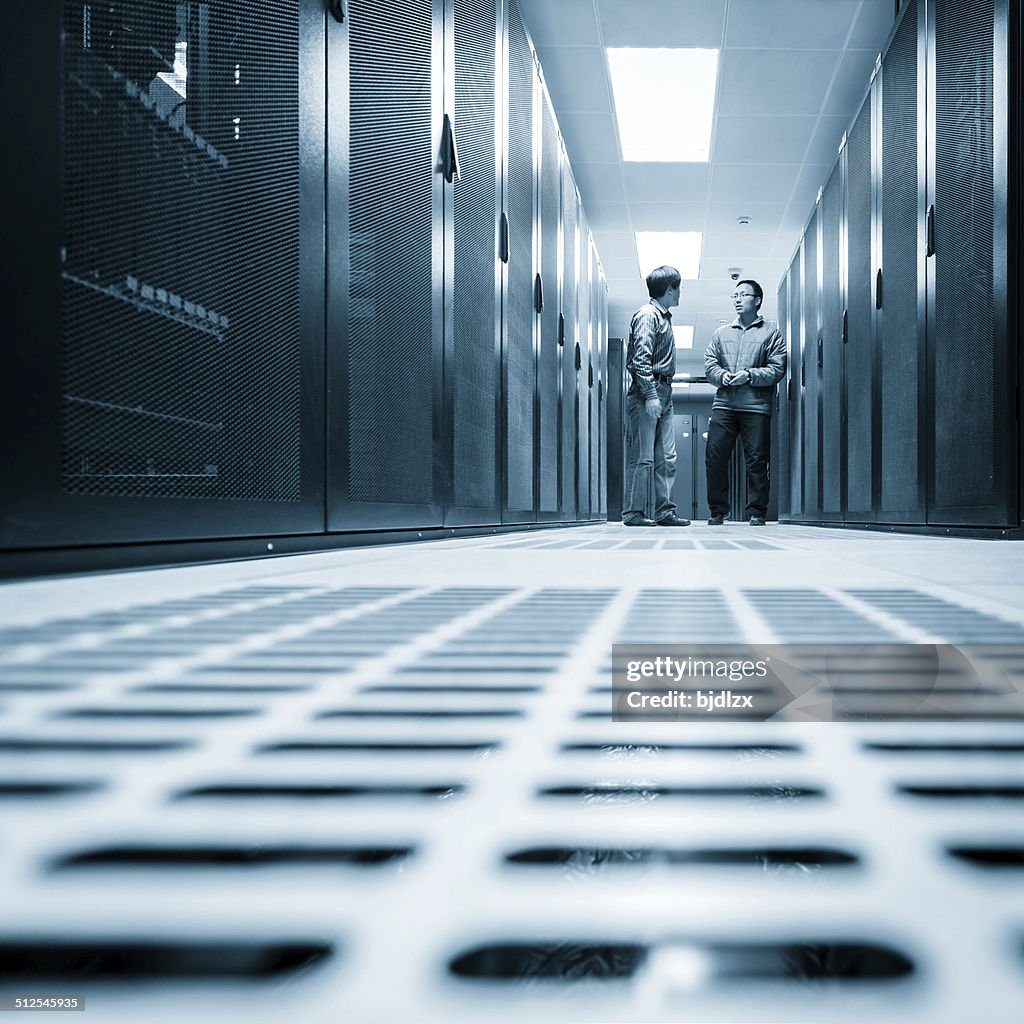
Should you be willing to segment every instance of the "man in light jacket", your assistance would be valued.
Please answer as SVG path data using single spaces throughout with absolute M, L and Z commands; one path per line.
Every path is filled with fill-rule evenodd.
M 776 322 L 764 320 L 759 313 L 764 291 L 755 280 L 740 280 L 732 297 L 737 317 L 732 323 L 721 326 L 715 331 L 705 353 L 705 371 L 709 382 L 717 386 L 708 435 L 706 454 L 707 489 L 710 511 L 709 526 L 722 526 L 730 508 L 728 468 L 737 435 L 741 435 L 746 466 L 747 492 L 746 516 L 751 526 L 765 526 L 769 495 L 770 421 L 777 384 L 786 374 L 786 345 Z

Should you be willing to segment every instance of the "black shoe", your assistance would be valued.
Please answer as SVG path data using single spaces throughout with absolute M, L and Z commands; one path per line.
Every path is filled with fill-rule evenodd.
M 724 525 L 725 517 L 720 515 L 713 515 L 708 519 L 707 524 L 709 526 L 720 526 Z
M 749 525 L 753 527 L 758 526 L 762 527 L 766 525 L 764 517 L 757 515 L 752 515 L 749 519 Z
M 656 525 L 655 521 L 644 516 L 640 515 L 623 520 L 623 525 L 629 527 L 652 527 Z
M 691 525 L 691 521 L 680 517 L 674 513 L 666 517 L 657 521 L 657 526 L 666 527 L 687 527 Z

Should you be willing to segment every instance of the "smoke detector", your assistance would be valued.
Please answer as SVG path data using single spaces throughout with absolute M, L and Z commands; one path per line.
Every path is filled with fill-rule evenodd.
M 741 226 L 748 226 L 751 222 L 751 217 L 747 215 L 741 215 L 737 217 L 737 224 Z

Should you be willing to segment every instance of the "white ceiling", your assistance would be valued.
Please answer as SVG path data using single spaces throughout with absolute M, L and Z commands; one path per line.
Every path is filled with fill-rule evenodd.
M 694 353 L 680 360 L 680 370 L 702 365 L 702 351 L 721 318 L 732 318 L 730 267 L 739 266 L 765 288 L 764 314 L 775 317 L 775 293 L 835 155 L 865 93 L 875 60 L 891 29 L 895 12 L 894 0 L 519 0 L 520 9 L 533 39 L 608 281 L 610 336 L 627 336 L 630 314 L 647 299 L 632 233 L 641 230 L 703 231 L 703 246 L 699 281 L 685 281 L 676 323 L 695 324 Z M 621 159 L 604 48 L 615 46 L 686 46 L 721 49 L 710 163 L 625 163 Z M 747 228 L 736 224 L 741 214 L 752 218 Z M 665 100 L 666 117 L 672 119 L 672 99 Z

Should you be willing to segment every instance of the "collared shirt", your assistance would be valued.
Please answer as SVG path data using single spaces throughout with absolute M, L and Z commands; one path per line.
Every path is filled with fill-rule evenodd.
M 738 318 L 731 323 L 717 328 L 705 353 L 705 370 L 708 381 L 718 387 L 712 409 L 726 408 L 770 415 L 775 386 L 785 375 L 787 362 L 785 341 L 776 323 L 759 316 L 745 328 Z M 723 386 L 723 376 L 726 372 L 733 373 L 744 370 L 749 371 L 751 380 L 747 385 Z
M 642 395 L 645 400 L 658 397 L 655 375 L 672 377 L 675 372 L 675 345 L 670 312 L 653 298 L 633 315 L 631 322 L 626 364 L 634 379 L 631 390 Z

